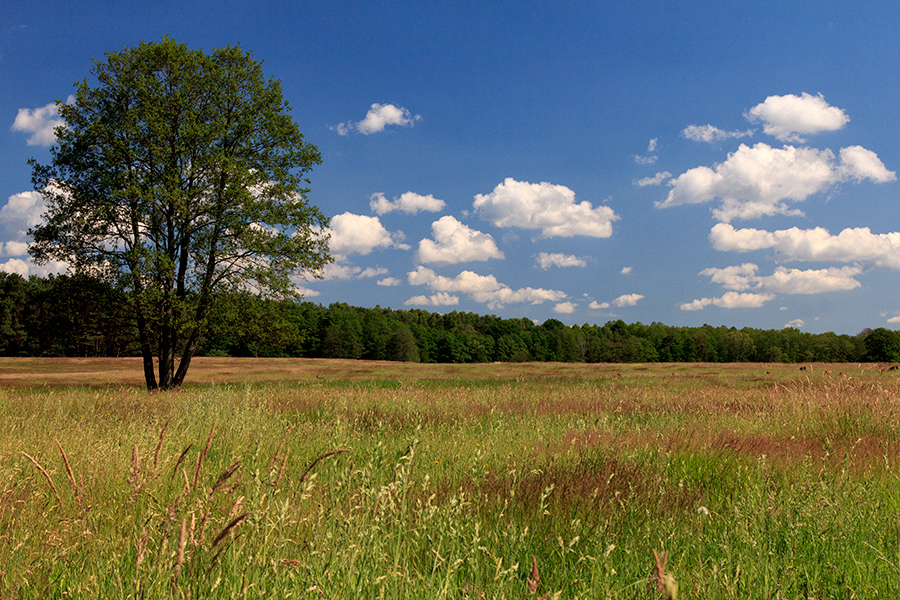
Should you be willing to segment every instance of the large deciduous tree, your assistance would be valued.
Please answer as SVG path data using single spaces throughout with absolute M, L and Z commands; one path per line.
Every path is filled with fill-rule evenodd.
M 306 142 L 291 117 L 278 81 L 264 77 L 261 63 L 238 47 L 229 47 L 206 54 L 166 38 L 108 54 L 105 61 L 96 61 L 92 71 L 94 83 L 80 82 L 73 103 L 57 103 L 62 120 L 48 166 L 32 163 L 34 187 L 42 193 L 46 208 L 44 223 L 29 231 L 35 239 L 29 250 L 38 263 L 64 259 L 74 272 L 108 277 L 126 291 L 137 325 L 147 388 L 151 390 L 180 387 L 201 337 L 216 290 L 235 288 L 282 296 L 293 294 L 292 276 L 299 272 L 316 274 L 329 261 L 326 217 L 307 201 L 308 171 L 321 160 L 316 146 Z

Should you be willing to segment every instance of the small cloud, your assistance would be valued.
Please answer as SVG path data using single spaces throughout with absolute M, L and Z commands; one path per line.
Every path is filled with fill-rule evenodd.
M 887 319 L 887 323 L 893 324 L 900 323 L 900 315 L 893 317 Z
M 574 311 L 577 305 L 571 302 L 563 302 L 555 305 L 553 309 L 555 313 L 560 314 L 572 314 Z
M 410 306 L 416 305 L 425 306 L 451 306 L 458 305 L 459 301 L 459 297 L 444 292 L 441 292 L 428 296 L 421 295 L 410 298 L 403 304 Z
M 320 296 L 320 292 L 301 286 L 295 286 L 294 291 L 300 295 L 305 298 L 311 298 Z
M 683 137 L 695 141 L 710 143 L 726 139 L 739 138 L 750 136 L 754 133 L 753 129 L 742 131 L 726 131 L 711 125 L 690 125 L 681 132 Z
M 387 273 L 387 269 L 383 268 L 373 268 L 371 267 L 364 269 L 358 266 L 344 265 L 337 263 L 329 263 L 324 268 L 322 272 L 322 280 L 343 280 L 358 279 L 378 277 Z
M 803 320 L 798 318 L 790 321 L 784 325 L 784 328 L 788 328 L 799 329 L 806 325 Z
M 349 121 L 330 127 L 341 136 L 347 135 L 354 130 L 365 135 L 383 131 L 389 125 L 405 126 L 409 127 L 421 119 L 421 115 L 413 115 L 408 109 L 391 104 L 385 104 L 373 103 L 364 119 L 357 122 Z
M 647 149 L 647 155 L 645 156 L 633 155 L 633 158 L 636 163 L 648 165 L 649 164 L 653 164 L 657 161 L 658 157 L 652 153 L 657 149 L 658 138 L 654 138 L 649 141 Z
M 667 181 L 673 176 L 669 171 L 657 172 L 653 177 L 647 177 L 633 181 L 633 185 L 641 187 L 652 186 L 657 186 L 662 184 Z
M 595 301 L 592 301 L 589 305 L 590 310 L 591 309 L 598 310 L 606 309 L 610 308 L 610 304 L 607 302 L 599 303 Z
M 644 296 L 640 294 L 628 294 L 617 297 L 613 300 L 612 304 L 618 307 L 632 306 L 636 305 L 638 301 L 644 298 Z
M 432 195 L 423 196 L 412 192 L 407 192 L 392 201 L 385 198 L 384 193 L 376 193 L 371 195 L 370 200 L 370 207 L 376 214 L 381 215 L 397 210 L 409 214 L 415 214 L 421 211 L 434 212 L 439 212 L 446 206 L 443 200 L 437 199 Z
M 27 145 L 49 146 L 56 142 L 55 128 L 64 125 L 64 121 L 59 117 L 58 107 L 56 103 L 52 103 L 33 109 L 23 108 L 19 109 L 11 129 L 29 134 L 26 141 Z M 69 96 L 67 103 L 71 104 L 75 101 L 73 96 Z
M 758 308 L 767 302 L 775 298 L 775 294 L 740 293 L 731 291 L 718 298 L 704 298 L 695 300 L 689 303 L 681 304 L 680 309 L 684 311 L 691 311 L 702 310 L 707 306 L 712 305 L 727 309 L 736 308 Z
M 628 266 L 629 267 L 623 267 L 620 272 L 621 274 L 626 275 L 631 273 L 632 271 L 632 267 Z
M 0 242 L 0 256 L 21 256 L 27 254 L 29 245 L 27 242 L 15 241 L 9 241 L 5 242 Z
M 548 253 L 540 252 L 536 258 L 536 263 L 541 269 L 545 270 L 555 266 L 560 268 L 569 267 L 583 267 L 587 266 L 587 262 L 583 259 L 573 255 L 567 255 L 559 253 Z
M 393 287 L 398 286 L 402 283 L 399 279 L 392 277 L 387 277 L 376 282 L 378 286 Z
M 360 272 L 358 275 L 358 278 L 371 278 L 380 276 L 385 275 L 388 271 L 387 269 L 379 267 L 378 268 L 368 267 Z

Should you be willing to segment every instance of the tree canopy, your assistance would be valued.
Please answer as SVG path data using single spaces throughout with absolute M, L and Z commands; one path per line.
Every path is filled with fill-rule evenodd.
M 307 200 L 310 168 L 322 161 L 316 146 L 306 142 L 290 115 L 278 81 L 264 77 L 261 62 L 235 45 L 206 54 L 166 38 L 108 54 L 92 68 L 93 82 L 81 81 L 72 104 L 57 102 L 62 120 L 48 166 L 31 161 L 35 188 L 44 196 L 45 222 L 31 230 L 34 241 L 29 250 L 37 262 L 64 260 L 75 274 L 109 281 L 124 293 L 136 324 L 148 390 L 179 387 L 201 340 L 217 290 L 243 290 L 283 297 L 296 288 L 291 279 L 300 272 L 316 275 L 329 260 L 326 217 Z

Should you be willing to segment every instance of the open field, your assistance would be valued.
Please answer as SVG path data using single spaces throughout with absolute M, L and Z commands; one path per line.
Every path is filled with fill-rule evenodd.
M 774 364 L 606 365 L 560 364 L 430 365 L 317 360 L 197 358 L 182 391 L 152 395 L 142 391 L 140 362 L 132 359 L 0 359 L 0 598 L 96 597 L 111 598 L 665 598 L 711 598 L 900 598 L 900 375 L 871 365 L 786 365 Z M 655 585 L 664 561 L 668 591 Z

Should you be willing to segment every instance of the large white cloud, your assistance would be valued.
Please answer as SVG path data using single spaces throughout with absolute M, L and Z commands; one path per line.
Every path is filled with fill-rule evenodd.
M 831 151 L 804 147 L 800 148 L 788 145 L 781 148 L 774 148 L 764 143 L 759 143 L 751 147 L 741 144 L 738 150 L 728 155 L 726 161 L 711 168 L 703 166 L 690 169 L 670 182 L 672 188 L 664 201 L 655 204 L 659 208 L 721 200 L 721 206 L 712 212 L 719 221 L 728 222 L 734 219 L 748 219 L 778 214 L 801 215 L 800 211 L 790 207 L 787 202 L 799 202 L 842 181 L 870 179 L 881 184 L 896 179 L 896 174 L 886 169 L 875 153 L 857 146 L 843 149 L 839 163 Z
M 574 255 L 567 255 L 559 253 L 550 253 L 540 252 L 536 258 L 536 262 L 539 267 L 544 270 L 554 267 L 583 267 L 587 266 L 587 261 Z
M 454 264 L 473 261 L 484 261 L 492 258 L 503 259 L 504 255 L 499 249 L 491 235 L 471 229 L 451 216 L 445 216 L 432 224 L 432 233 L 435 240 L 427 239 L 420 240 L 417 257 L 420 262 L 427 264 Z
M 446 206 L 443 200 L 437 199 L 432 195 L 423 196 L 410 191 L 403 194 L 392 201 L 387 199 L 383 193 L 374 193 L 370 198 L 370 207 L 376 214 L 381 215 L 397 210 L 409 214 L 415 214 L 420 211 L 437 212 L 441 210 Z
M 413 115 L 408 109 L 391 104 L 385 104 L 373 103 L 364 118 L 359 122 L 348 121 L 332 127 L 340 135 L 347 135 L 352 129 L 366 135 L 383 131 L 388 125 L 411 126 L 417 121 L 421 119 L 421 115 Z
M 782 141 L 803 142 L 803 135 L 814 134 L 824 131 L 834 131 L 842 128 L 850 119 L 842 109 L 829 105 L 821 94 L 814 96 L 803 92 L 801 96 L 790 94 L 782 96 L 770 96 L 762 103 L 750 109 L 745 116 L 752 122 L 761 122 L 765 133 L 773 136 Z
M 747 252 L 765 249 L 774 249 L 780 260 L 795 261 L 827 261 L 867 263 L 879 268 L 900 270 L 900 232 L 873 234 L 869 228 L 847 228 L 834 236 L 825 228 L 800 229 L 795 227 L 783 230 L 769 231 L 749 228 L 735 229 L 731 224 L 721 223 L 713 226 L 709 237 L 713 248 L 722 251 Z
M 389 248 L 410 249 L 398 240 L 403 234 L 389 232 L 381 223 L 378 217 L 374 217 L 346 212 L 331 218 L 330 228 L 331 238 L 329 243 L 331 252 L 339 261 L 351 254 L 366 255 L 379 248 Z
M 58 107 L 54 102 L 44 106 L 32 109 L 24 108 L 19 108 L 11 129 L 29 134 L 26 141 L 27 145 L 50 146 L 56 141 L 55 128 L 64 125 L 64 121 L 59 116 Z M 71 96 L 69 102 L 74 101 Z
M 620 218 L 607 206 L 592 207 L 590 202 L 575 203 L 575 193 L 567 187 L 544 182 L 540 183 L 521 182 L 508 177 L 490 193 L 476 195 L 473 206 L 482 218 L 498 227 L 514 227 L 540 230 L 542 238 L 584 236 L 604 238 L 612 236 L 612 222 Z
M 558 302 L 567 298 L 566 294 L 561 291 L 527 287 L 514 290 L 508 286 L 499 282 L 493 275 L 485 276 L 466 270 L 452 278 L 439 275 L 427 267 L 419 266 L 416 271 L 408 272 L 408 280 L 411 285 L 424 285 L 433 291 L 452 293 L 458 292 L 467 294 L 477 302 L 485 303 L 491 309 L 501 308 L 507 304 L 516 303 L 523 303 L 540 304 L 547 301 Z
M 722 268 L 709 268 L 700 272 L 701 275 L 709 276 L 712 282 L 722 285 L 725 289 L 739 292 L 749 290 L 779 294 L 815 294 L 834 291 L 844 291 L 854 289 L 862 285 L 854 278 L 861 273 L 861 269 L 854 267 L 833 268 L 806 270 L 777 267 L 772 275 L 762 276 L 757 274 L 758 266 L 752 263 Z

